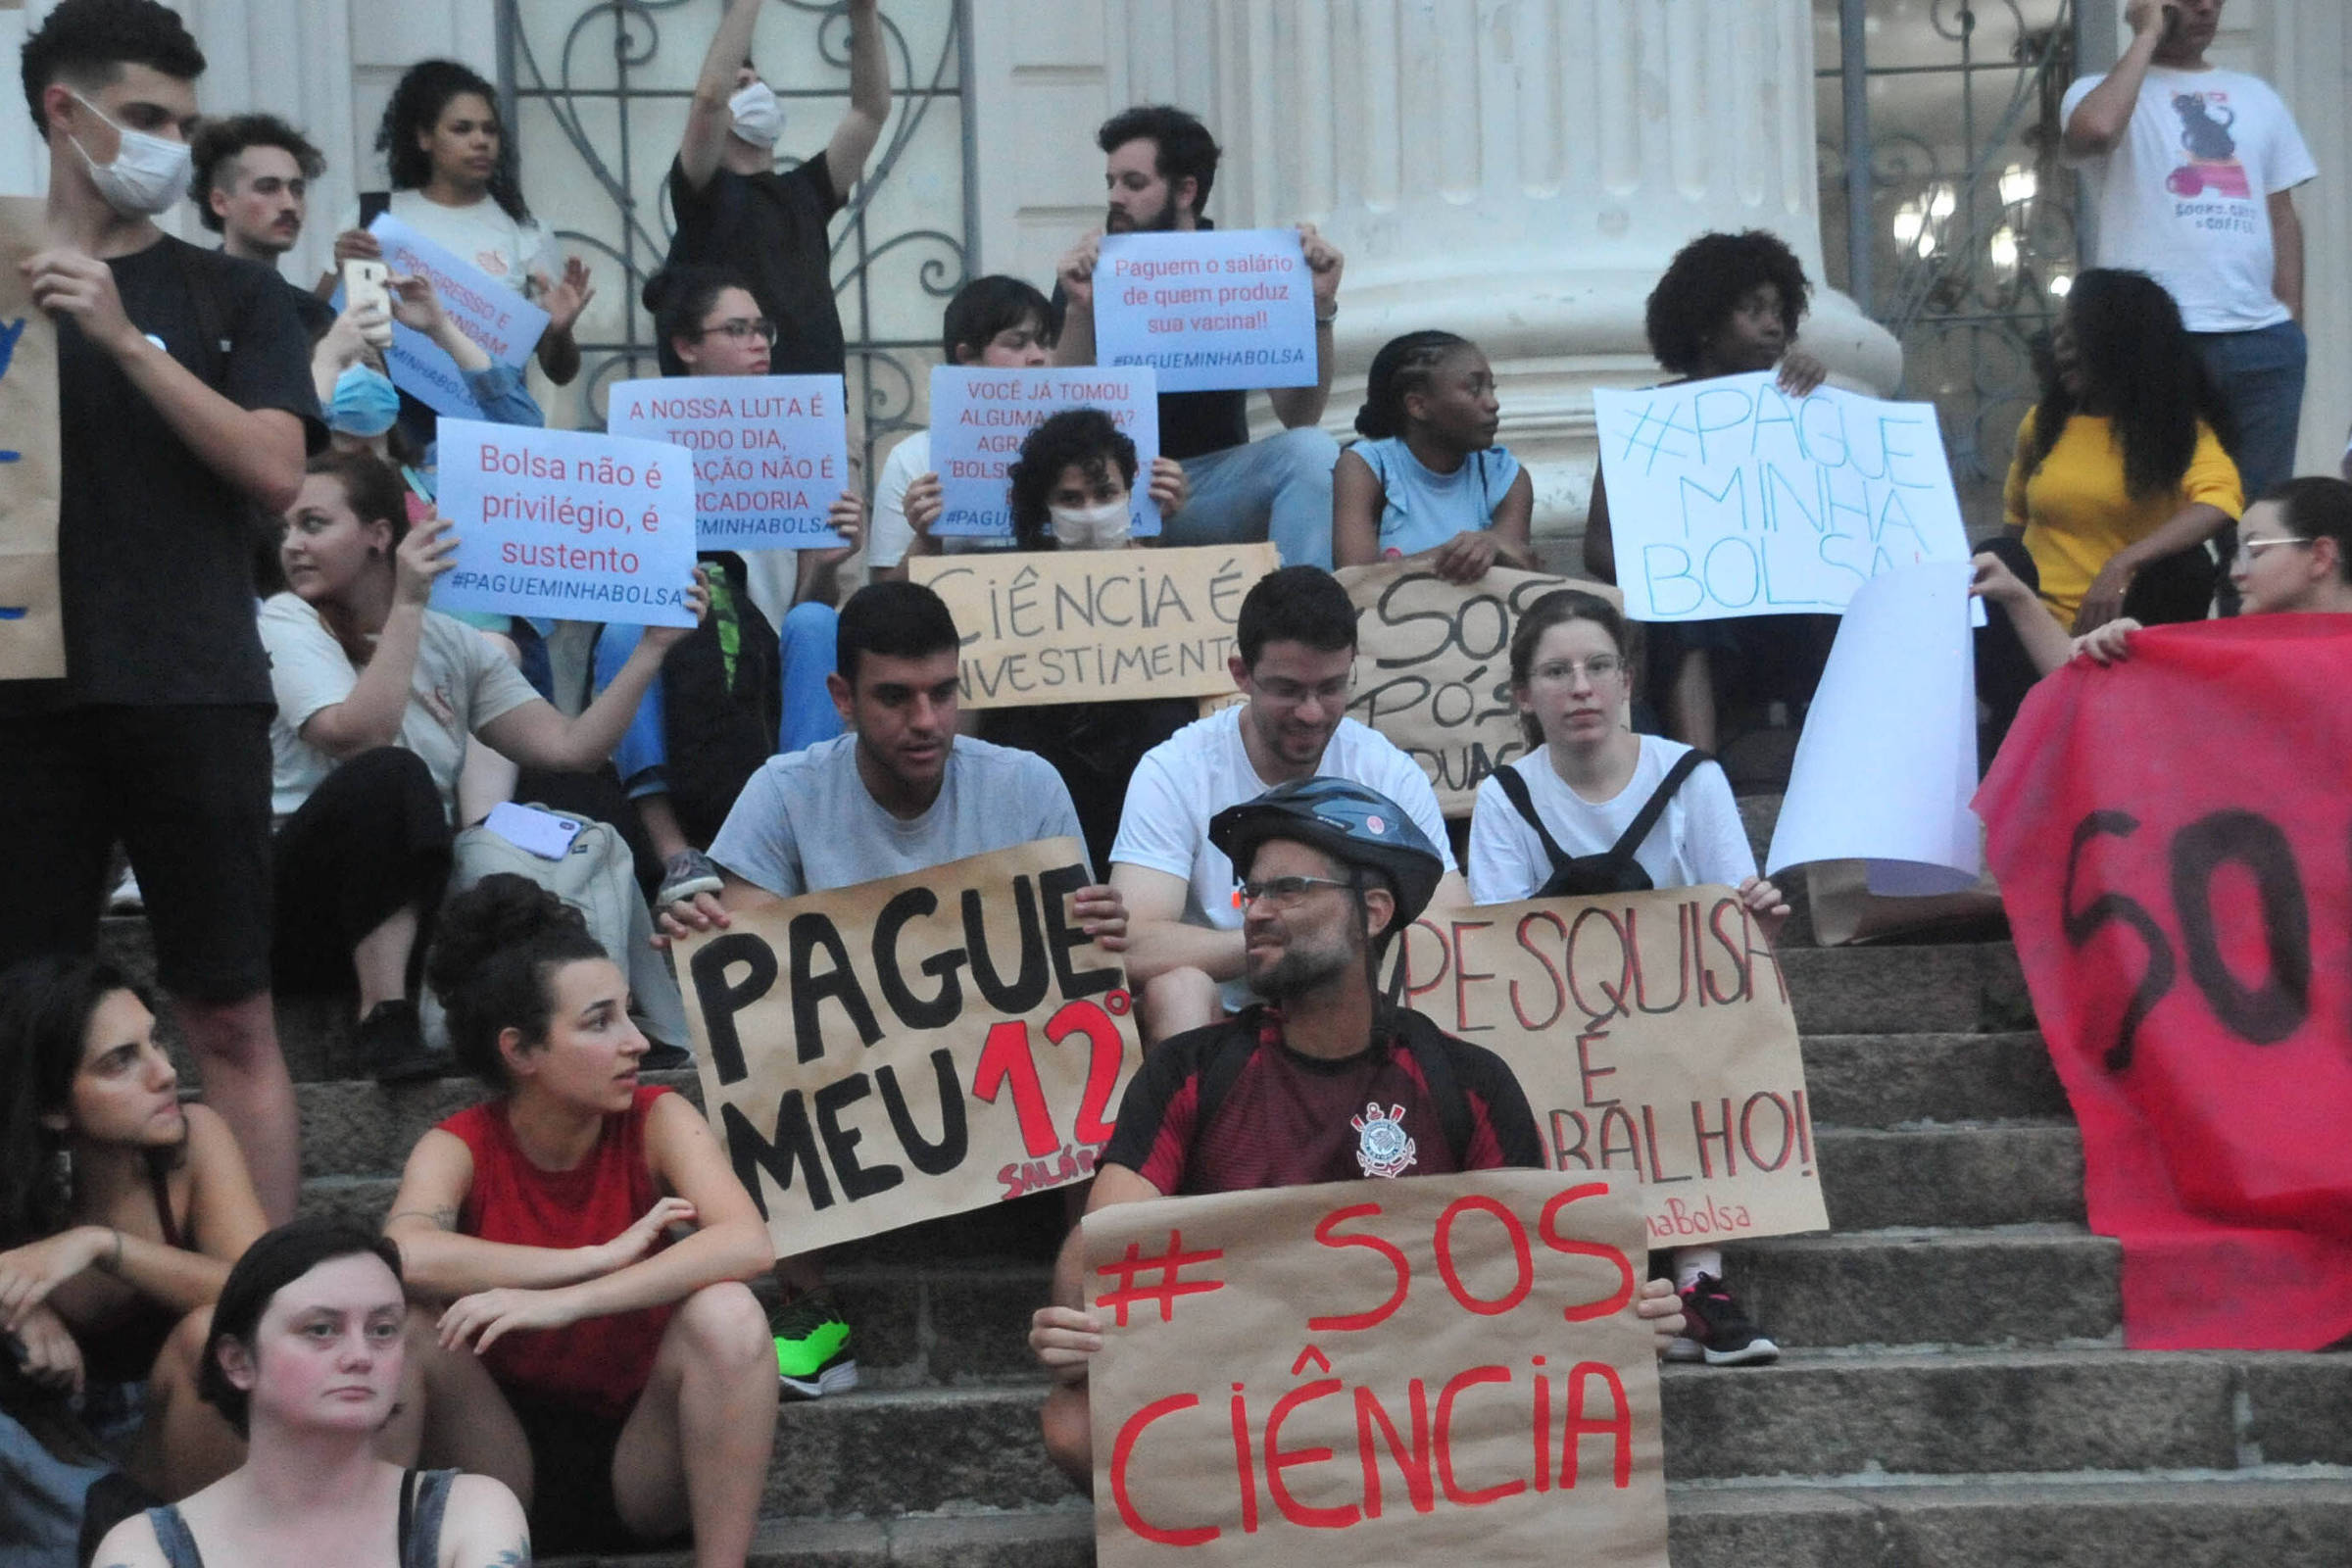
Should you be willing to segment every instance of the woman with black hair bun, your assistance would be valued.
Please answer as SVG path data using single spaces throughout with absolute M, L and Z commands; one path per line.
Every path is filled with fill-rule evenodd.
M 629 1022 L 624 978 L 567 905 L 523 878 L 496 874 L 449 904 L 428 976 L 448 1012 L 453 1049 L 497 1093 L 426 1133 L 411 1153 L 385 1233 L 400 1246 L 412 1297 L 438 1305 L 441 1347 L 479 1357 L 527 1443 L 533 1539 L 539 1551 L 612 1550 L 622 1542 L 664 1542 L 691 1528 L 697 1565 L 743 1564 L 764 1486 L 779 1389 L 767 1320 L 744 1282 L 773 1261 L 766 1226 L 701 1115 L 684 1098 L 638 1082 L 647 1041 Z
M 374 146 L 386 159 L 392 188 L 387 210 L 392 217 L 547 310 L 550 321 L 536 349 L 540 366 L 557 385 L 569 384 L 581 367 L 573 326 L 595 293 L 588 268 L 577 255 L 564 255 L 550 231 L 532 218 L 521 194 L 514 146 L 498 114 L 496 89 L 472 70 L 455 61 L 429 58 L 411 67 L 395 86 L 378 127 Z M 337 270 L 322 278 L 318 292 L 328 295 L 339 283 L 340 264 L 353 259 L 381 260 L 381 246 L 354 208 L 336 237 L 333 256 Z
M 2061 624 L 2080 636 L 2125 613 L 2145 624 L 2205 618 L 2218 575 L 2207 542 L 2230 526 L 2245 506 L 2239 475 L 2226 449 L 2233 431 L 2227 405 L 2204 368 L 2174 300 L 2151 276 L 2129 270 L 2093 268 L 2077 276 L 2051 334 L 2039 404 L 2022 421 L 2005 489 L 2005 520 L 2039 571 L 2039 598 Z
M 1333 560 L 1338 567 L 1426 554 L 1434 570 L 1452 583 L 1473 583 L 1496 564 L 1528 569 L 1536 564 L 1529 532 L 1533 504 L 1532 478 L 1508 450 L 1494 443 L 1500 417 L 1493 370 L 1478 345 L 1449 332 L 1423 329 L 1392 340 L 1374 356 L 1355 426 L 1364 439 L 1343 450 L 1334 473 Z
M 152 1508 L 116 1526 L 101 1542 L 95 1561 L 117 1568 L 203 1568 L 203 1564 L 397 1564 L 399 1568 L 511 1568 L 531 1561 L 531 1544 L 515 1494 L 496 1479 L 445 1469 L 421 1471 L 383 1460 L 379 1453 L 412 1393 L 400 1255 L 388 1242 L 350 1222 L 311 1216 L 261 1236 L 228 1272 L 203 1345 L 197 1391 L 215 1420 L 248 1439 L 247 1452 L 234 1470 L 175 1505 Z
M 155 1038 L 152 1006 L 119 969 L 89 957 L 48 956 L 24 960 L 0 976 L 0 1331 L 26 1381 L 63 1398 L 80 1394 L 87 1422 L 143 1487 L 160 1495 L 182 1495 L 237 1463 L 235 1437 L 196 1400 L 193 1388 L 211 1309 L 234 1261 L 267 1226 L 237 1143 L 219 1116 L 200 1103 L 181 1103 L 174 1066 Z

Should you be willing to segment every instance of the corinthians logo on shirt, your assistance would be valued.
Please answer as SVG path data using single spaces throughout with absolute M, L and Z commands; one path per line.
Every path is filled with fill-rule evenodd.
M 1368 1177 L 1394 1178 L 1401 1175 L 1416 1162 L 1416 1145 L 1403 1128 L 1404 1108 L 1399 1104 L 1391 1106 L 1385 1116 L 1377 1102 L 1368 1102 L 1362 1114 L 1351 1118 L 1351 1124 L 1359 1133 L 1359 1142 L 1356 1156 L 1363 1174 Z

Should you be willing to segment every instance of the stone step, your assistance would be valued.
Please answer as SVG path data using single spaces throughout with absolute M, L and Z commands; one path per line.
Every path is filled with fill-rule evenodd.
M 2064 1117 L 2068 1104 L 2037 1034 L 2021 1032 L 1995 1035 L 1826 1035 L 1806 1039 L 1803 1046 L 1812 1117 L 1819 1127 L 1892 1127 L 1906 1123 Z M 396 1172 L 423 1131 L 484 1097 L 484 1087 L 473 1079 L 454 1077 L 398 1089 L 382 1089 L 369 1080 L 349 1078 L 298 1083 L 305 1175 L 313 1176 Z M 700 1080 L 693 1069 L 648 1073 L 645 1082 L 670 1087 L 701 1103 Z
M 2050 1225 L 1963 1230 L 1908 1228 L 1821 1237 L 1780 1238 L 1736 1246 L 1726 1253 L 1729 1283 L 1753 1319 L 1784 1348 L 1943 1346 L 2034 1347 L 2121 1344 L 2120 1245 L 2076 1226 Z
M 1681 1481 L 1921 1478 L 2201 1471 L 2219 1479 L 2268 1465 L 2352 1465 L 2352 1431 L 2340 1418 L 2352 1391 L 2352 1358 L 2278 1354 L 2042 1349 L 1881 1353 L 1794 1352 L 1773 1367 L 1732 1369 L 1669 1366 L 1663 1376 L 1668 1476 Z M 773 1516 L 875 1516 L 979 1506 L 1014 1509 L 1056 1503 L 1070 1493 L 1044 1457 L 1035 1423 L 1044 1384 L 1031 1381 L 966 1388 L 861 1392 L 784 1409 L 762 1511 Z M 924 1453 L 927 1465 L 907 1466 L 908 1453 Z

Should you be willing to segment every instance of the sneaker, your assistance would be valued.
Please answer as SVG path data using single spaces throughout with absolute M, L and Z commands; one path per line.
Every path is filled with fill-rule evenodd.
M 859 1375 L 851 1348 L 851 1327 L 828 1297 L 811 1293 L 782 1303 L 771 1312 L 769 1321 L 781 1383 L 785 1394 L 809 1399 L 857 1389 Z
M 656 907 L 664 909 L 671 904 L 688 901 L 703 893 L 718 894 L 724 887 L 723 879 L 716 865 L 701 851 L 689 848 L 670 857 L 665 862 L 662 881 L 656 895 Z
M 416 1004 L 404 999 L 381 1002 L 371 1008 L 355 1033 L 355 1045 L 361 1060 L 381 1085 L 400 1085 L 444 1076 L 455 1071 L 454 1059 L 448 1053 L 430 1050 L 424 1042 Z
M 134 871 L 126 866 L 120 881 L 108 898 L 105 910 L 110 914 L 129 914 L 143 912 L 143 897 Z
M 1666 1358 L 1676 1362 L 1701 1362 L 1713 1366 L 1770 1364 L 1780 1356 L 1778 1346 L 1758 1330 L 1719 1279 L 1703 1274 L 1679 1293 L 1686 1319 L 1685 1332 L 1670 1345 Z

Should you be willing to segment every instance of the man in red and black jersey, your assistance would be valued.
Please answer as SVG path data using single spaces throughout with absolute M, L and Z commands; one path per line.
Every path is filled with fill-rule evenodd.
M 1381 1002 L 1373 980 L 1380 953 L 1426 906 L 1445 869 L 1442 858 L 1409 816 L 1387 797 L 1354 782 L 1320 775 L 1282 785 L 1210 820 L 1209 840 L 1241 869 L 1247 980 L 1261 1002 L 1224 1022 L 1174 1037 L 1155 1049 L 1125 1093 L 1113 1136 L 1099 1163 L 1088 1209 L 1170 1196 L 1544 1164 L 1533 1114 L 1509 1067 L 1492 1052 L 1443 1034 L 1422 1015 Z M 1042 1414 L 1048 1453 L 1083 1489 L 1092 1482 L 1091 1438 L 1085 1384 L 1089 1359 L 1102 1344 L 1098 1323 L 1082 1306 L 1080 1236 L 1074 1229 L 1057 1261 L 1052 1303 L 1033 1315 L 1030 1346 L 1057 1380 Z M 1683 1323 L 1669 1281 L 1652 1281 L 1640 1304 L 1665 1348 Z

